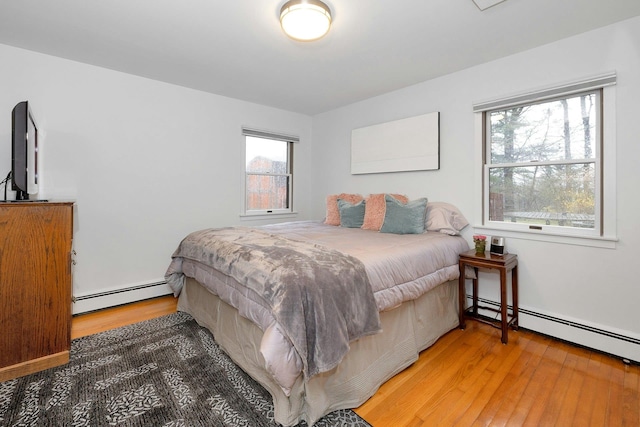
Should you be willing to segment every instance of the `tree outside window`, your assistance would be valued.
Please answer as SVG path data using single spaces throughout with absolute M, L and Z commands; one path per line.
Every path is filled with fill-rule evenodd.
M 487 128 L 485 169 L 489 184 L 485 186 L 485 199 L 489 204 L 488 215 L 489 221 L 537 226 L 550 226 L 563 228 L 597 230 L 599 226 L 597 216 L 599 199 L 600 161 L 600 89 L 540 102 L 497 109 L 484 112 Z

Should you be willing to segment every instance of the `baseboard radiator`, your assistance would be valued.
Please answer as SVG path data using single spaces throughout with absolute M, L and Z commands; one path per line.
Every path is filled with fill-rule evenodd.
M 608 330 L 519 307 L 519 326 L 523 328 L 580 346 L 621 358 L 626 363 L 640 363 L 640 339 Z M 78 314 L 161 296 L 172 294 L 171 290 L 164 280 L 145 283 L 74 297 L 73 314 Z M 499 309 L 499 303 L 485 298 L 478 298 L 479 303 Z M 495 312 L 486 312 L 492 314 L 491 318 L 496 316 Z M 513 308 L 508 305 L 509 311 Z M 469 301 L 471 296 L 467 295 Z
M 534 331 L 554 338 L 621 358 L 626 363 L 640 364 L 640 339 L 611 331 L 577 322 L 519 307 L 519 324 L 520 328 Z M 498 302 L 483 298 L 478 298 L 479 302 L 485 305 L 495 307 L 498 311 L 500 306 Z M 543 323 L 549 323 L 558 327 L 545 328 Z M 495 312 L 491 311 L 492 317 L 498 317 Z M 553 332 L 564 330 L 564 333 L 559 334 Z M 471 300 L 472 296 L 467 294 L 467 300 Z M 508 305 L 509 312 L 513 306 Z M 592 339 L 586 338 L 593 335 Z
M 73 297 L 73 314 L 83 313 L 124 304 L 143 300 L 160 296 L 173 294 L 166 281 L 162 280 L 153 282 L 145 283 L 99 292 Z

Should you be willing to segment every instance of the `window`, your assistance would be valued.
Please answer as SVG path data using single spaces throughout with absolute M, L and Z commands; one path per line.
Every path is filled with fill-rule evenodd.
M 605 88 L 615 83 L 615 74 L 599 78 L 525 95 L 475 106 L 476 112 L 482 113 L 483 137 L 483 226 L 497 229 L 571 236 L 602 237 L 605 233 L 605 217 L 614 212 L 614 207 L 605 206 L 605 180 L 612 175 L 604 175 L 603 153 L 609 146 L 605 136 L 612 134 L 603 130 L 604 107 Z M 615 152 L 613 145 L 610 152 Z
M 245 138 L 245 214 L 259 214 L 288 213 L 292 212 L 292 182 L 293 144 L 299 138 L 289 136 L 243 128 L 243 134 Z

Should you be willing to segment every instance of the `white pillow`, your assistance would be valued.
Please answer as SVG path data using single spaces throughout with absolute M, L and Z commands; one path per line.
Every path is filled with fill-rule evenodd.
M 461 230 L 469 224 L 465 217 L 462 214 L 454 205 L 444 202 L 428 202 L 426 216 L 426 227 L 427 231 L 431 231 L 438 232 L 450 235 L 458 235 Z

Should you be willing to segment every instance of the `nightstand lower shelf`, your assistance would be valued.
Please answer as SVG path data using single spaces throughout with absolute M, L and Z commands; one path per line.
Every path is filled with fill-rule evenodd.
M 467 307 L 465 311 L 465 318 L 474 320 L 483 323 L 484 323 L 501 330 L 502 326 L 501 319 L 497 318 L 493 318 L 484 314 L 477 313 L 480 310 L 491 311 L 500 314 L 501 310 L 488 306 L 478 305 L 475 311 L 473 306 Z M 517 330 L 518 328 L 517 316 L 514 316 L 513 313 L 507 313 L 507 326 Z

